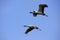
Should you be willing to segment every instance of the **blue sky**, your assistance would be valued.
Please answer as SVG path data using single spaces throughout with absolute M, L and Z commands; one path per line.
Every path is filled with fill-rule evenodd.
M 0 23 L 0 40 L 60 40 L 60 30 L 59 32 L 60 28 L 59 30 L 60 26 L 60 20 L 59 22 L 60 18 L 59 19 L 60 15 L 59 12 L 60 14 L 60 0 L 0 0 L 0 11 L 1 9 L 0 14 L 0 20 L 1 18 Z M 38 5 L 41 4 L 47 4 L 48 6 L 48 8 L 45 8 L 45 13 L 49 16 L 47 17 L 39 15 L 37 17 L 33 17 L 32 14 L 29 13 L 29 12 L 34 10 L 38 10 Z M 30 24 L 38 26 L 41 30 L 42 28 L 42 31 L 34 30 L 32 31 L 28 34 L 27 35 L 25 34 L 24 33 L 27 28 L 24 28 L 24 25 L 32 25 Z

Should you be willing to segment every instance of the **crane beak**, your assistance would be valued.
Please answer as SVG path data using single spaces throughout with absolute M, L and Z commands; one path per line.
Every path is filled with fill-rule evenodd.
M 25 25 L 24 25 L 24 27 L 29 27 Z
M 32 13 L 34 12 L 29 12 Z

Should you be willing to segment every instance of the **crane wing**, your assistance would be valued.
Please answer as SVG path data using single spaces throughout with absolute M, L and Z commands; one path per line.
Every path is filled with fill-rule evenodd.
M 47 4 L 39 4 L 39 7 L 38 12 L 44 13 L 44 8 L 49 6 L 45 5 Z
M 44 9 L 42 5 L 40 3 L 39 7 L 38 12 L 44 13 Z
M 34 29 L 34 28 L 29 27 L 26 31 L 25 34 L 26 34 Z

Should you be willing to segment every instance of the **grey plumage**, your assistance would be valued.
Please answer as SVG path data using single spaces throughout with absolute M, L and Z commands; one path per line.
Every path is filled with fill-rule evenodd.
M 32 15 L 36 17 L 39 13 L 39 15 L 47 16 L 49 16 L 44 13 L 44 8 L 49 6 L 45 5 L 47 4 L 39 4 L 39 8 L 38 11 L 29 12 L 34 14 Z
M 49 6 L 45 5 L 47 4 L 40 4 L 39 7 L 38 12 L 44 13 L 44 8 Z
M 33 30 L 34 29 L 38 29 L 38 27 L 32 26 L 31 25 L 29 26 L 24 25 L 24 27 L 28 27 L 29 28 L 25 31 L 25 35 L 26 34 Z M 40 28 L 40 30 L 41 30 L 41 29 Z

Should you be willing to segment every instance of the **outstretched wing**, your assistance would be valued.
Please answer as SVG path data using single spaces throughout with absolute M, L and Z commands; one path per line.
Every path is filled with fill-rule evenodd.
M 26 31 L 25 34 L 26 34 L 34 29 L 34 28 L 29 27 Z
M 44 8 L 49 6 L 45 5 L 47 4 L 39 4 L 39 7 L 38 12 L 44 13 Z
M 39 7 L 38 12 L 44 13 L 44 9 L 42 5 L 40 3 Z

